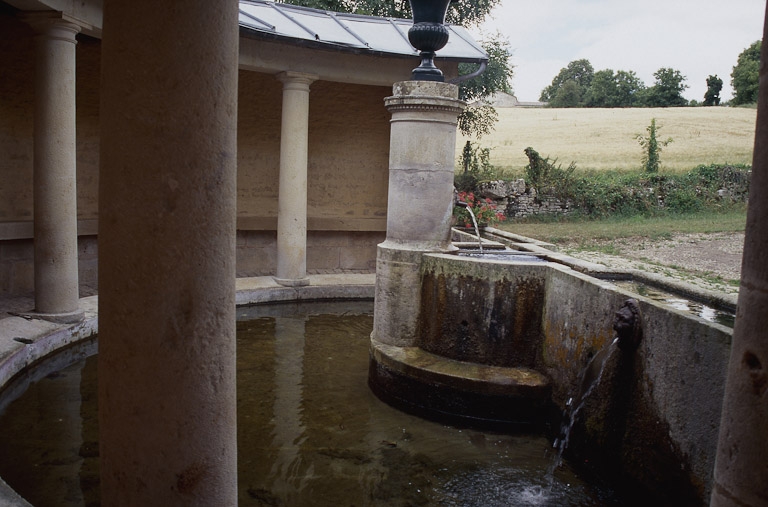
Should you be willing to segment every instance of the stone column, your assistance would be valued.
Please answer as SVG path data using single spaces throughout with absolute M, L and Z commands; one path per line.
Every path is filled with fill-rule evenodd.
M 453 180 L 457 118 L 465 104 L 458 99 L 458 87 L 447 83 L 422 81 L 407 81 L 394 84 L 393 95 L 384 101 L 391 114 L 391 130 L 387 224 L 386 241 L 378 246 L 376 279 L 373 339 L 389 345 L 410 346 L 415 338 L 420 301 L 420 279 L 419 270 L 422 254 L 426 252 L 444 252 L 452 250 L 450 235 L 453 201 Z
M 283 93 L 280 162 L 277 244 L 277 273 L 275 279 L 279 284 L 287 286 L 302 286 L 310 284 L 306 274 L 307 202 L 308 125 L 309 109 L 309 88 L 311 83 L 316 80 L 317 76 L 295 72 L 283 72 L 278 75 L 278 79 L 283 83 Z
M 229 506 L 237 504 L 236 390 L 235 379 L 235 274 L 236 138 L 238 42 L 237 1 L 204 2 L 137 0 L 105 0 L 102 48 L 100 195 L 99 204 L 99 406 L 101 505 L 182 505 Z
M 765 463 L 768 452 L 768 336 L 765 330 L 765 315 L 768 310 L 768 263 L 764 260 L 768 248 L 768 203 L 765 198 L 768 193 L 768 80 L 768 44 L 763 44 L 761 53 L 760 84 L 753 164 L 738 303 L 722 411 L 711 501 L 711 506 L 749 506 L 768 505 L 768 468 Z M 768 9 L 764 29 L 764 41 L 768 36 Z
M 57 13 L 29 14 L 25 19 L 38 32 L 35 77 L 33 190 L 34 210 L 34 263 L 35 313 L 46 319 L 61 322 L 76 322 L 82 318 L 83 312 L 78 308 L 79 302 L 77 231 L 75 116 L 75 84 L 76 80 L 75 57 L 76 35 L 80 29 L 78 25 L 65 21 Z

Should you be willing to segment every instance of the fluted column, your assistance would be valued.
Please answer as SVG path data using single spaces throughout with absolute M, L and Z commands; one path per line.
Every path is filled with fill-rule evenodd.
M 75 57 L 76 35 L 80 30 L 79 25 L 63 20 L 57 13 L 45 13 L 27 15 L 25 19 L 37 32 L 36 42 L 33 181 L 34 217 L 34 264 L 35 312 L 46 319 L 62 322 L 74 322 L 82 318 L 83 313 L 79 308 L 79 284 L 78 280 L 75 119 L 75 84 L 76 80 Z
M 238 5 L 235 0 L 208 2 L 137 0 L 105 0 L 102 48 L 101 137 L 99 208 L 99 419 L 101 502 L 104 506 L 174 505 L 237 506 L 236 392 L 235 375 L 235 261 Z
M 311 83 L 316 80 L 317 76 L 295 72 L 282 72 L 277 77 L 283 84 L 278 213 L 277 248 L 277 272 L 274 280 L 284 286 L 299 286 L 308 285 L 309 281 L 306 275 L 307 203 L 308 126 L 309 110 L 309 88 Z
M 753 164 L 738 303 L 723 403 L 711 501 L 711 505 L 716 507 L 731 506 L 735 507 L 768 505 L 768 467 L 766 463 L 768 452 L 768 334 L 765 327 L 765 315 L 768 310 L 768 264 L 764 258 L 768 249 L 768 127 L 768 54 L 768 44 L 763 43 L 761 52 L 760 83 Z M 768 36 L 768 12 L 767 8 L 764 29 L 764 41 Z

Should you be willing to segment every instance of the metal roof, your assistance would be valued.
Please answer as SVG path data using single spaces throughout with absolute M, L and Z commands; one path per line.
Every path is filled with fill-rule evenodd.
M 242 28 L 255 33 L 312 45 L 329 46 L 361 53 L 396 55 L 412 57 L 419 54 L 408 41 L 407 33 L 412 24 L 412 20 L 388 18 L 331 12 L 264 0 L 246 0 L 239 2 L 239 23 Z M 468 62 L 488 61 L 488 56 L 482 48 L 462 26 L 446 25 L 450 33 L 448 44 L 436 54 L 438 58 Z

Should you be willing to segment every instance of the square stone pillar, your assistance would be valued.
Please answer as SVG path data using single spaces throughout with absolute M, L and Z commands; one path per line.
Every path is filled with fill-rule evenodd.
M 389 185 L 386 241 L 378 246 L 377 259 L 373 339 L 390 345 L 409 346 L 415 339 L 420 301 L 420 266 L 422 254 L 426 252 L 446 252 L 454 249 L 450 242 L 450 234 L 453 203 L 453 188 L 455 147 L 457 118 L 466 104 L 458 99 L 458 87 L 448 83 L 424 81 L 406 81 L 394 84 L 392 96 L 385 99 L 386 106 L 392 114 L 389 171 Z

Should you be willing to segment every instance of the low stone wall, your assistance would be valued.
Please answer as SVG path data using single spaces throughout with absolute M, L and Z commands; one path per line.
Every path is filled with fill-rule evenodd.
M 504 210 L 504 214 L 509 218 L 520 218 L 533 215 L 548 214 L 567 214 L 571 212 L 571 203 L 549 196 L 538 196 L 535 189 L 527 187 L 524 178 L 511 181 L 505 181 L 501 180 L 484 182 L 479 185 L 478 192 L 481 197 L 492 199 L 496 205 L 497 209 Z
M 422 307 L 418 347 L 437 356 L 472 363 L 529 367 L 547 375 L 552 385 L 552 403 L 573 418 L 564 422 L 570 433 L 567 455 L 576 463 L 626 489 L 648 496 L 648 501 L 673 501 L 681 505 L 705 505 L 710 494 L 727 363 L 730 352 L 731 330 L 625 291 L 614 284 L 585 275 L 556 263 L 538 264 L 486 261 L 443 255 L 426 255 L 422 264 Z M 613 339 L 618 333 L 613 329 L 615 314 L 630 297 L 638 300 L 641 339 L 636 349 L 620 348 Z M 519 354 L 531 350 L 535 357 Z
M 32 239 L 22 238 L 23 239 L 0 240 L 0 295 L 12 295 L 27 294 L 34 291 L 34 245 Z M 98 284 L 97 268 L 98 262 L 98 246 L 96 236 L 78 236 L 78 251 L 79 267 L 78 274 L 81 294 L 90 294 L 95 290 Z
M 574 208 L 572 202 L 543 194 L 539 195 L 535 189 L 527 186 L 524 178 L 511 181 L 497 180 L 478 183 L 477 193 L 479 197 L 492 199 L 498 210 L 503 210 L 507 218 L 521 218 L 534 215 L 551 215 L 555 214 L 564 215 L 572 212 Z M 728 167 L 723 170 L 720 183 L 722 187 L 716 193 L 716 199 L 721 201 L 740 202 L 747 202 L 751 172 Z M 665 206 L 665 197 L 663 189 L 650 187 L 635 189 L 639 193 L 656 200 L 657 204 L 660 208 Z
M 588 276 L 560 269 L 551 269 L 544 312 L 543 332 L 545 373 L 553 380 L 553 401 L 565 411 L 571 398 L 574 405 L 585 388 L 583 374 L 593 357 L 601 353 L 605 362 L 589 396 L 572 422 L 570 453 L 601 473 L 611 475 L 626 486 L 646 488 L 675 499 L 682 505 L 706 504 L 711 490 L 719 424 L 732 330 L 668 308 Z M 614 314 L 630 296 L 638 300 L 641 313 L 642 338 L 637 350 L 625 352 L 612 343 Z

